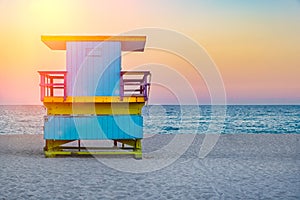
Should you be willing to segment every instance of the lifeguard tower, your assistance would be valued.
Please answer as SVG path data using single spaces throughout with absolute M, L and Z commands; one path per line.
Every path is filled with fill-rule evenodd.
M 148 95 L 150 87 L 150 79 L 151 75 L 149 71 L 122 71 L 121 66 L 121 51 L 132 51 L 143 52 L 146 40 L 146 36 L 41 36 L 41 40 L 52 50 L 66 50 L 66 71 L 39 71 L 40 77 L 40 93 L 42 101 L 47 110 L 47 115 L 44 120 L 44 134 L 45 144 L 44 151 L 46 157 L 54 157 L 57 155 L 76 155 L 99 154 L 132 154 L 138 159 L 142 159 L 142 151 L 141 140 L 143 137 L 143 119 L 141 115 L 142 109 L 148 99 Z M 80 144 L 82 140 L 114 140 L 113 144 L 110 148 L 106 147 L 84 147 Z M 66 146 L 66 143 L 77 141 L 76 145 Z

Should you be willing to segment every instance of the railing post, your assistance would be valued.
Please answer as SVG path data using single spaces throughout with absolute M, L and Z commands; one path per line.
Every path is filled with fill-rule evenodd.
M 45 78 L 44 74 L 40 74 L 40 93 L 41 97 L 40 95 L 40 100 L 43 101 L 44 100 L 45 92 Z
M 148 85 L 147 80 L 148 73 L 144 73 L 143 80 L 143 88 L 144 86 L 143 95 L 146 102 L 148 99 L 147 94 L 148 96 L 147 91 L 147 83 Z
M 122 102 L 124 95 L 124 85 L 123 76 L 123 72 L 120 72 L 120 99 Z
M 66 100 L 67 94 L 67 72 L 65 72 L 64 75 L 64 100 Z
M 49 96 L 49 85 L 48 87 L 49 82 L 49 78 L 47 74 L 45 74 L 45 88 L 44 86 L 45 90 L 45 96 Z
M 144 98 L 146 102 L 148 99 L 147 87 L 147 83 L 145 84 L 144 85 Z
M 53 81 L 53 77 L 49 76 L 50 83 L 49 87 L 50 91 L 50 96 L 54 96 L 54 90 Z

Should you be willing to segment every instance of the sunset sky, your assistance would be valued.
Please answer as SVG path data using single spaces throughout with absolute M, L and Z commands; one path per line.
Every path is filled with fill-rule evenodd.
M 149 1 L 137 0 L 47 0 L 0 0 L 0 104 L 42 104 L 39 100 L 39 81 L 38 70 L 65 70 L 66 60 L 64 51 L 52 51 L 41 40 L 41 35 L 116 35 L 136 29 L 147 27 L 172 30 L 186 36 L 197 43 L 206 51 L 217 67 L 223 80 L 228 104 L 300 104 L 300 1 L 294 0 L 189 0 L 185 1 L 173 0 L 153 0 Z M 180 74 L 185 77 L 202 103 L 210 103 L 210 95 L 205 84 L 201 77 L 195 77 L 193 68 L 185 61 L 165 52 L 158 52 L 147 50 L 143 53 L 135 53 L 123 58 L 122 63 L 125 69 L 132 69 L 136 65 L 146 63 L 158 63 L 152 67 L 154 71 L 153 79 L 158 82 L 165 78 L 165 89 L 161 89 L 157 86 L 151 89 L 151 104 L 167 104 L 178 103 L 167 90 L 177 85 Z M 175 90 L 186 98 L 182 103 L 190 103 L 188 94 L 183 90 Z M 168 70 L 173 69 L 176 73 L 164 73 L 164 77 L 159 73 L 164 71 L 166 65 Z M 194 53 L 195 49 L 185 49 Z

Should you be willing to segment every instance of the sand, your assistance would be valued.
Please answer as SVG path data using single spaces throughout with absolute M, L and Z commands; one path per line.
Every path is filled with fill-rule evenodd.
M 213 150 L 203 159 L 198 157 L 199 148 L 205 135 L 197 135 L 187 151 L 174 162 L 162 169 L 150 172 L 140 173 L 132 173 L 119 171 L 104 164 L 101 160 L 107 161 L 109 159 L 111 163 L 130 166 L 134 169 L 136 160 L 128 156 L 120 157 L 68 157 L 48 159 L 44 158 L 42 149 L 44 143 L 42 135 L 12 135 L 0 136 L 0 158 L 1 162 L 0 173 L 0 199 L 129 199 L 300 199 L 300 135 L 294 134 L 267 134 L 263 135 L 253 134 L 227 134 L 221 136 Z M 151 152 L 166 144 L 173 139 L 174 135 L 156 135 L 143 140 L 143 152 Z M 169 157 L 177 157 L 176 153 L 166 150 L 163 155 L 145 154 L 143 160 L 137 161 L 143 163 L 159 161 Z

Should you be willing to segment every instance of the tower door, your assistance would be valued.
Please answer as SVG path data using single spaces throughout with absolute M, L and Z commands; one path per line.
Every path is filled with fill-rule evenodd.
M 119 96 L 119 82 L 121 67 L 121 46 L 120 42 L 67 42 L 67 72 L 68 70 L 67 80 L 68 96 Z

